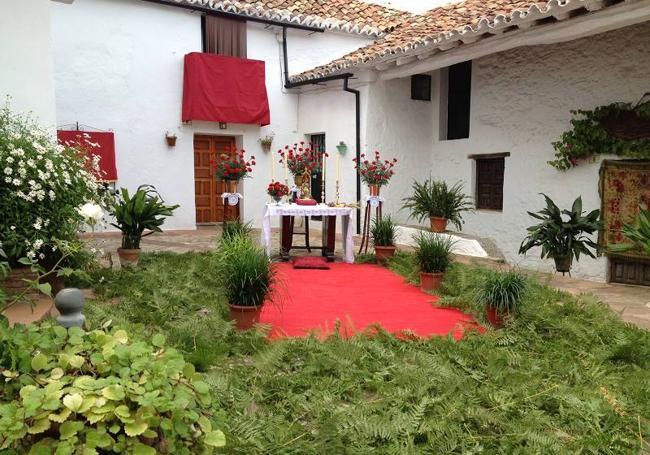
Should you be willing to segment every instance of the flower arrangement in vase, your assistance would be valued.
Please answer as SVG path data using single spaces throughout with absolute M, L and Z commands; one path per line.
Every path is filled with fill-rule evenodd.
M 267 188 L 267 194 L 269 194 L 278 205 L 282 197 L 289 194 L 289 187 L 286 185 L 278 181 L 274 182 L 270 182 Z
M 394 174 L 394 167 L 397 163 L 397 159 L 387 160 L 382 159 L 379 151 L 375 151 L 373 159 L 369 159 L 365 154 L 361 154 L 361 160 L 353 159 L 355 163 L 355 169 L 361 174 L 361 180 L 369 186 L 371 196 L 378 196 L 380 187 L 388 184 L 391 178 Z
M 305 174 L 313 175 L 321 172 L 322 155 L 328 156 L 324 151 L 313 150 L 312 144 L 307 144 L 303 141 L 292 146 L 286 145 L 284 149 L 280 149 L 278 152 L 281 157 L 280 163 L 284 165 L 296 180 L 296 185 L 300 186 L 300 181 Z
M 216 178 L 228 182 L 228 192 L 235 192 L 237 182 L 246 177 L 252 172 L 252 166 L 256 165 L 255 156 L 251 155 L 250 159 L 245 159 L 245 150 L 238 150 L 233 147 L 229 153 L 224 153 L 220 155 L 220 160 L 212 163 L 214 167 Z

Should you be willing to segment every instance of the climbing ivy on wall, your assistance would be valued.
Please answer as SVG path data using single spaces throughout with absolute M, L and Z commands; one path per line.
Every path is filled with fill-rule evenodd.
M 638 103 L 615 103 L 598 107 L 593 110 L 576 110 L 572 111 L 571 129 L 563 133 L 560 139 L 552 144 L 556 152 L 555 159 L 548 162 L 551 166 L 564 171 L 576 166 L 581 162 L 593 161 L 597 155 L 606 154 L 619 156 L 634 159 L 650 159 L 650 94 L 646 94 Z

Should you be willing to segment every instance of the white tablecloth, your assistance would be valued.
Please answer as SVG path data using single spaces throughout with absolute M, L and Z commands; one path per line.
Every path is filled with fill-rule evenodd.
M 295 204 L 266 204 L 262 225 L 262 236 L 261 241 L 269 256 L 271 255 L 271 221 L 273 216 L 292 216 L 296 217 L 311 216 L 336 216 L 341 217 L 342 225 L 343 247 L 344 258 L 345 262 L 354 263 L 353 240 L 353 233 L 352 224 L 350 221 L 355 209 L 348 207 L 331 207 L 324 205 L 306 206 L 302 206 Z

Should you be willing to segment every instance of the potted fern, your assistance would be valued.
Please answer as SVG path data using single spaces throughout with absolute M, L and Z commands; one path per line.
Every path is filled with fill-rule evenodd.
M 140 185 L 132 197 L 126 188 L 121 188 L 113 204 L 111 215 L 115 218 L 115 222 L 111 224 L 122 232 L 122 238 L 121 247 L 117 251 L 122 266 L 136 266 L 139 259 L 141 238 L 163 230 L 159 227 L 164 224 L 165 218 L 172 215 L 179 205 L 165 205 L 163 200 L 155 188 L 150 185 Z
M 397 228 L 390 216 L 379 218 L 374 220 L 371 230 L 375 251 L 375 255 L 378 263 L 385 263 L 390 258 L 394 256 L 396 249 L 395 243 L 397 234 Z
M 542 222 L 527 228 L 528 234 L 520 246 L 519 254 L 524 254 L 534 247 L 541 247 L 541 258 L 553 258 L 555 263 L 556 271 L 564 273 L 570 272 L 574 257 L 577 262 L 582 253 L 594 258 L 598 247 L 597 243 L 589 237 L 601 228 L 600 215 L 600 210 L 594 210 L 586 214 L 582 209 L 582 201 L 581 197 L 576 198 L 570 210 L 562 210 L 546 195 L 542 194 L 546 202 L 546 207 L 538 212 L 527 212 L 532 217 Z
M 458 182 L 450 187 L 446 182 L 429 178 L 422 183 L 414 181 L 412 187 L 412 195 L 403 199 L 403 208 L 410 210 L 410 217 L 416 219 L 421 222 L 428 218 L 433 232 L 440 233 L 445 232 L 449 221 L 458 229 L 462 230 L 462 213 L 473 209 L 473 205 L 470 198 L 463 192 L 462 183 Z
M 239 330 L 246 330 L 252 328 L 259 321 L 262 308 L 265 302 L 274 300 L 273 288 L 277 280 L 276 269 L 264 250 L 253 242 L 247 235 L 234 235 L 229 237 L 223 237 L 216 253 L 216 275 L 218 283 L 225 295 L 229 306 L 230 316 Z
M 431 291 L 439 288 L 444 277 L 445 272 L 451 263 L 451 258 L 453 242 L 449 237 L 434 233 L 422 231 L 415 238 L 416 243 L 415 258 L 420 274 L 420 286 L 423 291 Z
M 487 318 L 493 327 L 498 328 L 503 327 L 505 318 L 514 315 L 520 306 L 524 295 L 527 289 L 527 279 L 522 274 L 515 272 L 493 272 L 489 273 L 479 288 L 476 294 L 476 299 L 477 303 L 485 307 Z

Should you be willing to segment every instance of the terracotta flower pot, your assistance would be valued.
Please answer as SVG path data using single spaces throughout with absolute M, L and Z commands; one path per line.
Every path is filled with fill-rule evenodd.
M 444 273 L 430 273 L 420 272 L 420 287 L 422 291 L 430 291 L 438 289 L 441 285 L 442 281 L 443 281 Z
M 262 306 L 242 306 L 230 304 L 229 303 L 230 317 L 235 323 L 236 328 L 239 330 L 248 330 L 252 328 L 254 324 L 260 323 L 259 322 Z
M 380 194 L 380 190 L 381 186 L 377 184 L 372 184 L 370 185 L 369 186 L 369 192 L 370 196 L 379 196 Z
M 166 140 L 167 144 L 169 147 L 173 147 L 176 145 L 177 137 L 175 136 L 166 136 Z
M 33 281 L 37 279 L 37 274 L 28 267 L 16 267 L 11 269 L 10 273 L 4 280 L 0 280 L 0 284 L 5 291 L 10 295 L 18 295 L 24 293 L 27 295 L 37 295 L 38 291 L 31 289 L 28 283 L 23 280 Z
M 498 329 L 503 327 L 504 325 L 503 315 L 501 313 L 498 309 L 490 305 L 485 304 L 487 318 L 490 323 L 494 328 Z
M 137 266 L 141 250 L 139 249 L 134 249 L 118 248 L 117 250 L 121 266 L 124 267 L 132 267 Z
M 430 224 L 432 232 L 437 233 L 444 233 L 446 230 L 448 221 L 446 218 L 440 217 L 430 217 Z
M 569 273 L 572 265 L 573 255 L 567 255 L 565 256 L 558 256 L 553 258 L 555 263 L 556 271 L 558 272 L 565 273 Z
M 382 264 L 387 262 L 388 259 L 394 256 L 396 250 L 396 246 L 379 246 L 375 245 L 375 255 L 378 263 Z

